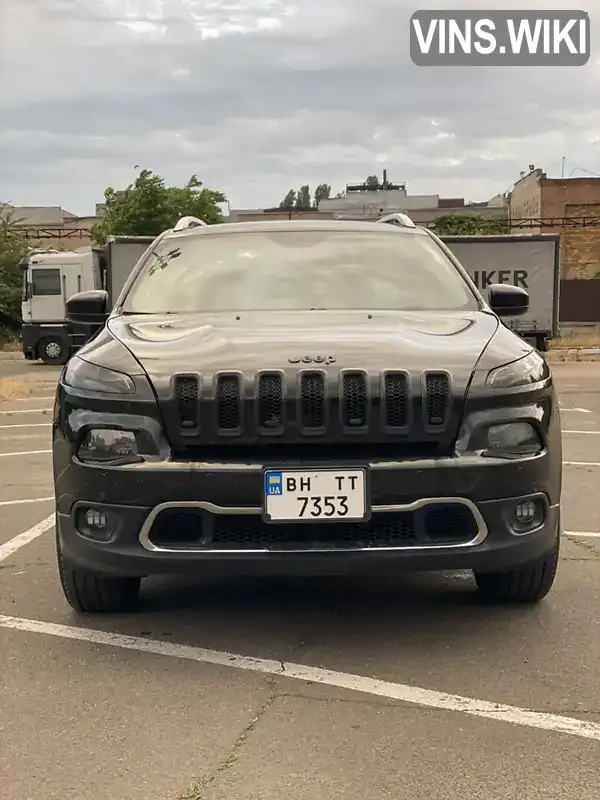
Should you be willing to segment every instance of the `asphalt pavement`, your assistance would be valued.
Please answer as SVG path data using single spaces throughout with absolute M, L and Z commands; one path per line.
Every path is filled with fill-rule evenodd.
M 147 581 L 138 613 L 78 620 L 63 599 L 55 567 L 50 445 L 50 420 L 57 369 L 0 358 L 0 381 L 23 382 L 25 394 L 0 403 L 0 800 L 366 800 L 499 800 L 597 800 L 600 747 L 600 433 L 600 362 L 553 365 L 560 394 L 564 435 L 563 521 L 566 534 L 557 580 L 549 597 L 536 608 L 496 608 L 480 605 L 469 573 L 403 576 L 400 581 L 235 581 L 200 587 L 192 579 L 158 578 Z

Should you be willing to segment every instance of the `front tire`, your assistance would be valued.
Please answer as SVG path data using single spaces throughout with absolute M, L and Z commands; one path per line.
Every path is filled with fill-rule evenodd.
M 495 573 L 485 573 L 475 572 L 474 577 L 481 595 L 485 601 L 493 603 L 537 603 L 546 597 L 553 585 L 557 571 L 559 554 L 559 540 L 551 552 L 535 561 L 510 571 Z
M 54 336 L 43 338 L 40 342 L 38 348 L 39 355 L 44 364 L 51 365 L 64 365 L 68 360 L 68 347 L 63 339 Z
M 78 613 L 118 613 L 133 610 L 137 604 L 141 582 L 140 578 L 109 577 L 72 565 L 64 555 L 60 545 L 58 530 L 56 536 L 56 544 L 58 568 L 62 589 L 69 605 Z

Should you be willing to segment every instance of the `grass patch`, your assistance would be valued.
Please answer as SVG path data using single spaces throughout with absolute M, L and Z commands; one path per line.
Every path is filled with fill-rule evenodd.
M 3 352 L 21 352 L 21 344 L 17 339 L 13 339 L 4 342 L 0 344 L 0 350 Z
M 19 335 L 15 334 L 15 333 L 4 328 L 0 328 L 0 351 L 5 352 L 20 352 L 21 348 L 21 343 Z
M 0 400 L 9 400 L 27 396 L 32 393 L 32 386 L 30 382 L 24 380 L 0 378 Z
M 583 333 L 579 334 L 573 335 L 567 337 L 554 339 L 549 342 L 550 349 L 574 348 L 585 347 L 600 347 L 600 333 Z

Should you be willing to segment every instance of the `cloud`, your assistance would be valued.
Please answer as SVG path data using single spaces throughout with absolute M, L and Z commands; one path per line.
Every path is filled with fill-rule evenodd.
M 584 68 L 426 68 L 413 65 L 408 54 L 408 24 L 417 4 L 398 0 L 98 0 L 4 0 L 0 16 L 0 69 L 6 78 L 0 85 L 0 185 L 5 199 L 15 203 L 59 204 L 77 213 L 91 213 L 107 184 L 126 184 L 134 177 L 134 163 L 157 171 L 170 182 L 180 182 L 196 172 L 207 185 L 224 190 L 235 207 L 277 204 L 290 186 L 328 181 L 336 190 L 385 166 L 392 179 L 406 182 L 411 194 L 434 193 L 480 201 L 508 188 L 530 162 L 556 174 L 565 155 L 568 172 L 578 166 L 600 173 L 600 115 L 597 104 L 600 65 L 597 52 Z M 562 3 L 528 2 L 527 8 L 560 8 Z M 465 2 L 463 8 L 489 9 L 489 3 Z M 600 0 L 586 4 L 593 22 Z M 431 6 L 453 8 L 457 4 L 440 1 Z

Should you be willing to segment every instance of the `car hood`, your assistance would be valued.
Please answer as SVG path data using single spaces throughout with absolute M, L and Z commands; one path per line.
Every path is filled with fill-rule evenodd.
M 498 328 L 499 322 L 495 315 L 485 311 L 464 313 L 386 312 L 379 313 L 317 312 L 253 314 L 114 316 L 108 322 L 109 332 L 134 355 L 151 379 L 161 383 L 175 372 L 213 373 L 224 370 L 251 372 L 263 369 L 290 369 L 330 363 L 337 369 L 361 368 L 376 372 L 386 369 L 445 369 L 465 378 L 471 374 L 482 352 Z

